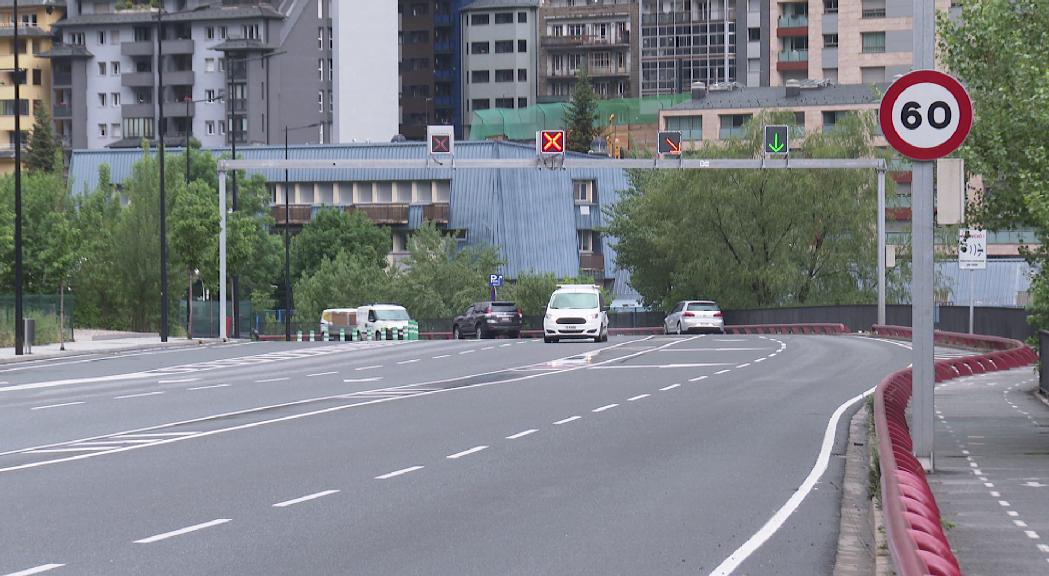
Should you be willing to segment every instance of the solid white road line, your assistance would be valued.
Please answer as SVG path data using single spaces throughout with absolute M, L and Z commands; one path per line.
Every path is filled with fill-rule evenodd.
M 134 541 L 134 543 L 141 544 L 147 544 L 159 541 L 192 532 L 226 523 L 231 521 L 231 519 L 218 519 L 195 525 L 169 532 Z
M 872 388 L 848 400 L 836 409 L 828 422 L 817 459 L 810 472 L 800 486 L 787 501 L 760 529 L 710 573 L 711 576 L 727 576 L 735 570 L 751 555 L 775 534 L 792 514 L 796 511 L 827 469 L 833 447 L 837 425 L 843 414 L 854 404 L 861 401 L 873 392 Z
M 646 398 L 652 396 L 649 394 L 642 394 L 627 399 L 627 401 L 635 401 Z
M 715 372 L 715 375 L 718 375 L 730 372 L 732 370 L 726 369 L 724 370 L 722 370 Z
M 581 419 L 581 416 L 576 415 L 565 419 L 554 422 L 555 425 L 559 425 L 571 422 L 577 420 Z
M 415 363 L 420 361 L 420 359 L 413 359 L 409 360 L 401 361 L 397 362 L 398 365 L 403 365 Z
M 593 413 L 599 413 L 610 409 L 619 406 L 619 404 L 614 403 L 612 404 L 606 405 L 592 410 Z
M 703 375 L 695 378 L 689 379 L 690 382 L 695 382 L 704 380 L 708 378 L 708 376 L 707 375 Z
M 510 436 L 507 436 L 506 439 L 517 439 L 534 433 L 538 431 L 537 429 L 529 429 Z
M 361 371 L 375 369 L 381 368 L 384 366 L 380 365 L 368 365 L 370 366 L 366 366 L 355 368 L 355 371 Z
M 671 385 L 658 389 L 661 391 L 666 391 L 680 387 L 681 386 L 680 382 L 675 384 Z
M 46 564 L 20 571 L 7 574 L 3 576 L 30 576 L 52 570 L 64 566 L 64 564 Z
M 216 388 L 229 387 L 231 384 L 216 384 L 218 385 L 213 385 L 192 387 L 186 389 L 192 391 L 197 390 L 213 389 Z
M 452 355 L 445 354 L 443 355 L 439 355 L 431 357 L 434 359 L 438 359 L 447 358 L 451 356 Z
M 154 433 L 132 434 L 124 434 L 110 437 L 116 439 L 123 438 L 140 438 L 163 437 L 174 437 L 194 435 L 198 432 L 169 432 L 167 433 Z
M 86 402 L 80 401 L 70 402 L 58 404 L 49 405 L 33 407 L 32 406 L 31 410 L 41 410 L 62 407 L 83 404 Z
M 198 381 L 201 378 L 181 378 L 179 379 L 164 379 L 158 380 L 159 385 L 160 384 L 185 383 Z
M 455 459 L 484 450 L 489 447 L 485 445 L 480 445 L 467 450 L 450 455 L 446 456 L 447 459 Z
M 346 379 L 342 380 L 346 383 L 376 382 L 383 379 L 383 377 L 371 377 L 369 378 Z
M 56 453 L 83 452 L 90 452 L 102 450 L 105 448 L 100 446 L 96 446 L 94 447 L 84 447 L 64 448 L 42 449 L 38 449 L 26 451 L 25 453 L 33 454 Z
M 158 395 L 164 394 L 164 391 L 157 391 L 153 392 L 135 394 L 119 396 L 114 397 L 114 399 L 126 399 L 142 397 Z
M 116 445 L 139 444 L 145 444 L 155 442 L 161 439 L 158 438 L 153 439 L 125 439 L 103 440 L 83 442 L 76 445 L 79 446 L 109 447 Z
M 336 371 L 331 371 L 327 372 L 317 373 L 312 374 L 308 374 L 307 377 L 316 377 L 330 375 L 338 374 L 338 372 Z
M 271 382 L 286 381 L 291 379 L 288 377 L 276 377 L 278 378 L 273 378 L 256 380 L 255 383 L 267 383 Z
M 298 498 L 273 504 L 272 507 L 282 508 L 323 497 L 329 495 L 334 494 L 339 492 L 339 490 L 327 490 L 308 495 Z
M 375 477 L 375 479 L 379 480 L 383 480 L 391 478 L 408 473 L 419 470 L 424 468 L 424 466 L 413 466 L 408 468 L 403 469 Z

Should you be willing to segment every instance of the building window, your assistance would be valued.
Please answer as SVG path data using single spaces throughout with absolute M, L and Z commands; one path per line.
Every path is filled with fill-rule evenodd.
M 882 83 L 886 81 L 886 68 L 882 66 L 883 67 L 861 67 L 861 81 L 865 84 Z
M 580 230 L 577 232 L 578 244 L 578 250 L 581 252 L 585 252 L 589 253 L 594 251 L 594 235 L 592 231 L 588 230 Z
M 822 111 L 822 118 L 823 124 L 822 131 L 824 134 L 834 132 L 837 123 L 845 119 L 850 112 L 848 111 Z
M 862 53 L 883 53 L 886 51 L 885 36 L 885 32 L 867 32 L 861 33 L 862 41 Z
M 216 93 L 215 89 L 205 89 L 205 98 L 208 103 L 211 103 L 215 101 L 215 97 Z
M 502 12 L 500 13 L 496 13 L 494 19 L 494 24 L 512 24 L 514 20 L 514 14 L 509 12 L 504 13 Z
M 838 0 L 824 0 L 823 3 L 824 8 L 824 12 L 829 14 L 833 14 L 838 12 Z
M 519 53 L 523 53 L 527 52 L 527 40 L 523 39 L 517 41 L 517 50 Z
M 74 45 L 85 45 L 85 34 L 81 32 L 82 33 L 70 33 L 67 39 L 69 44 Z
M 720 127 L 719 138 L 723 140 L 737 138 L 743 138 L 746 134 L 746 126 L 749 122 L 751 118 L 751 114 L 734 114 L 730 115 L 720 115 Z
M 473 26 L 488 25 L 490 21 L 488 14 L 471 14 L 470 24 Z
M 490 71 L 486 70 L 475 70 L 471 72 L 471 83 L 488 83 L 490 80 Z
M 495 108 L 514 109 L 514 98 L 496 98 L 495 101 Z
M 100 46 L 105 44 L 105 31 L 98 31 L 97 34 L 97 42 Z
M 593 53 L 590 58 L 590 64 L 591 68 L 599 70 L 609 70 L 611 61 L 610 54 L 611 53 L 604 51 Z
M 318 91 L 318 98 L 319 112 L 323 113 L 324 111 L 324 92 L 322 91 Z
M 520 108 L 527 108 L 528 106 L 528 98 L 524 97 L 520 97 L 518 98 L 517 107 Z
M 761 40 L 760 28 L 748 28 L 748 41 L 753 42 L 757 42 Z
M 114 61 L 110 63 L 110 69 L 111 75 L 116 76 L 120 75 L 121 71 L 120 61 Z
M 333 60 L 334 59 L 330 58 L 327 60 L 328 68 L 327 66 L 328 74 L 328 81 L 332 81 L 333 79 Z
M 205 130 L 206 134 L 210 136 L 215 134 L 215 125 L 214 121 L 205 121 Z
M 206 27 L 206 39 L 207 39 L 211 40 L 215 38 L 215 29 L 213 26 L 210 26 Z
M 110 95 L 111 106 L 115 107 L 120 107 L 121 103 L 120 92 L 112 93 Z
M 32 84 L 38 86 L 42 84 L 42 71 L 39 69 L 32 69 Z
M 318 28 L 318 50 L 323 50 L 324 46 L 323 39 L 324 41 L 324 28 Z
M 824 48 L 838 48 L 838 34 L 823 34 L 823 42 Z
M 470 54 L 489 54 L 490 50 L 490 42 L 472 42 L 470 46 Z
M 106 76 L 107 67 L 107 63 L 105 62 L 98 62 L 98 75 L 101 76 Z
M 522 68 L 517 70 L 517 82 L 527 82 L 528 80 L 527 69 Z
M 218 58 L 216 62 L 217 66 L 217 71 L 220 72 L 225 72 L 226 66 L 226 62 L 225 58 Z
M 219 29 L 219 38 L 222 39 L 226 39 L 228 34 L 228 31 L 227 26 L 220 26 Z
M 328 26 L 327 30 L 328 34 L 328 48 L 329 50 L 333 50 L 333 28 Z M 323 128 L 322 126 L 322 130 L 323 132 Z
M 99 106 L 100 107 L 104 107 L 106 106 L 107 98 L 107 94 L 105 93 L 98 93 L 97 95 Z
M 666 116 L 666 128 L 670 131 L 680 131 L 682 135 L 682 141 L 702 141 L 702 116 L 697 115 L 695 116 Z
M 517 19 L 518 23 L 527 23 L 527 12 L 518 12 L 517 15 Z
M 115 45 L 120 43 L 121 33 L 120 35 L 120 30 L 109 30 L 109 40 L 110 44 Z
M 226 126 L 224 122 L 219 122 L 216 124 L 218 131 L 218 132 L 221 136 L 226 134 Z
M 317 71 L 318 69 L 319 80 L 322 81 L 324 80 L 324 60 L 319 58 L 318 62 L 318 66 Z
M 495 72 L 495 82 L 514 82 L 514 69 L 496 69 Z
M 205 58 L 205 72 L 215 72 L 215 58 Z
M 507 40 L 505 41 L 495 41 L 495 53 L 499 54 L 512 53 L 513 51 L 513 40 Z
M 580 203 L 589 204 L 594 202 L 593 198 L 594 180 L 573 180 L 573 196 L 575 203 L 580 204 Z
M 482 110 L 490 108 L 490 99 L 473 99 L 471 102 L 471 110 Z
M 107 124 L 101 123 L 99 124 L 98 125 L 98 136 L 103 138 L 107 137 L 108 131 L 108 129 Z

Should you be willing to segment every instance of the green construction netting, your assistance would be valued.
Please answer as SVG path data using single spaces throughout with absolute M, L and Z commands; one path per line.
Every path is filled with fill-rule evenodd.
M 510 140 L 533 140 L 537 131 L 544 129 L 555 129 L 566 128 L 564 118 L 569 103 L 556 103 L 540 104 L 520 109 L 488 109 L 473 112 L 469 136 L 471 140 L 481 140 L 491 138 L 504 138 Z M 690 95 L 686 93 L 642 98 L 598 100 L 596 126 L 603 127 L 609 125 L 610 115 L 615 114 L 616 125 L 641 124 L 656 124 L 660 110 L 669 108 L 689 99 Z

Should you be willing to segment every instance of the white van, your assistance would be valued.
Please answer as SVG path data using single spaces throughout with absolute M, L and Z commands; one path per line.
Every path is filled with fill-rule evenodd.
M 374 304 L 359 307 L 356 314 L 358 339 L 367 339 L 370 334 L 374 340 L 389 338 L 391 334 L 396 338 L 397 333 L 406 334 L 410 319 L 407 310 L 402 306 L 390 304 Z
M 601 292 L 597 285 L 561 285 L 552 293 L 544 319 L 544 343 L 557 342 L 561 339 L 586 339 L 591 338 L 596 342 L 603 342 L 608 340 L 608 325 L 607 308 L 601 300 Z

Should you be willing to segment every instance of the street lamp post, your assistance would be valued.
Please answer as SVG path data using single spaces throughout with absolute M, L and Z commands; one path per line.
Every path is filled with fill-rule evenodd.
M 166 133 L 163 111 L 164 96 L 163 91 L 163 56 L 162 52 L 163 30 L 162 20 L 163 8 L 157 11 L 157 79 L 156 96 L 158 104 L 157 127 L 159 164 L 160 220 L 160 271 L 161 315 L 160 338 L 162 342 L 167 342 L 168 336 L 167 253 L 166 230 L 166 198 L 164 141 Z
M 15 235 L 14 239 L 15 259 L 14 265 L 15 283 L 15 355 L 23 355 L 25 334 L 24 327 L 23 294 L 23 258 L 22 235 L 21 167 L 20 149 L 21 145 L 20 117 L 21 113 L 20 100 L 21 71 L 19 67 L 18 2 L 14 0 L 13 4 L 14 80 L 15 117 L 15 138 L 14 142 L 15 166 Z
M 290 225 L 289 186 L 289 171 L 285 167 L 284 174 L 284 203 L 285 211 L 284 234 L 285 256 L 285 331 L 286 341 L 291 341 L 291 330 L 290 315 L 292 303 L 290 276 Z M 316 122 L 305 125 L 293 127 L 284 126 L 284 159 L 289 160 L 289 131 L 320 126 L 321 122 Z

